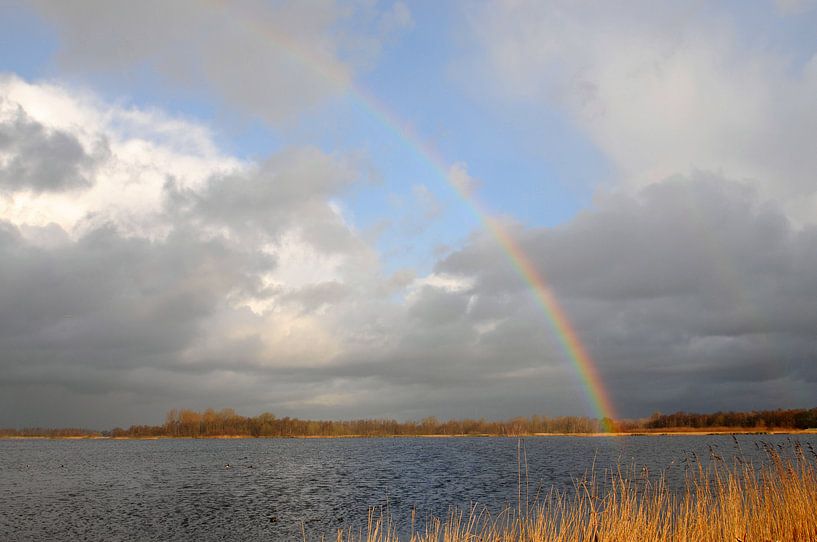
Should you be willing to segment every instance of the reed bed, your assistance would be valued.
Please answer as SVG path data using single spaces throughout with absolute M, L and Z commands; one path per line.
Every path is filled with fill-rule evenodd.
M 367 529 L 338 531 L 337 542 L 603 542 L 632 541 L 817 542 L 817 454 L 812 447 L 805 449 L 795 442 L 790 450 L 779 451 L 767 446 L 768 461 L 754 465 L 738 457 L 729 464 L 714 452 L 709 463 L 694 459 L 690 462 L 682 489 L 672 491 L 662 476 L 654 477 L 629 469 L 625 472 L 619 469 L 598 477 L 592 473 L 575 483 L 572 491 L 552 491 L 527 502 L 520 466 L 519 502 L 493 517 L 485 508 L 474 507 L 469 510 L 454 510 L 444 519 L 430 519 L 421 531 L 401 536 L 386 512 L 370 512 Z

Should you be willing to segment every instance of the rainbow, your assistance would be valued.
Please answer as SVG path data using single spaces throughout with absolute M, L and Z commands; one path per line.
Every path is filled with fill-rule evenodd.
M 216 4 L 230 10 L 229 16 L 241 16 L 247 27 L 265 38 L 289 56 L 325 79 L 341 88 L 348 89 L 350 96 L 357 100 L 362 107 L 431 165 L 476 215 L 486 231 L 497 241 L 516 271 L 532 290 L 536 300 L 556 334 L 582 384 L 588 404 L 598 417 L 605 420 L 604 429 L 609 432 L 612 428 L 606 420 L 616 420 L 615 410 L 594 361 L 582 343 L 577 332 L 541 273 L 536 268 L 520 245 L 510 234 L 507 229 L 484 208 L 468 187 L 453 178 L 450 165 L 408 125 L 375 96 L 357 84 L 349 72 L 339 63 L 305 48 L 285 33 L 261 23 L 261 20 L 248 14 L 241 14 L 235 5 L 215 0 Z

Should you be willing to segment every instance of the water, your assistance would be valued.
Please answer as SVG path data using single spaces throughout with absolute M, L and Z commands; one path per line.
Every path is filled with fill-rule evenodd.
M 404 531 L 415 507 L 419 526 L 428 515 L 445 516 L 450 507 L 480 503 L 497 510 L 505 504 L 516 505 L 518 493 L 517 438 L 385 439 L 270 439 L 121 441 L 105 440 L 0 440 L 0 540 L 302 540 L 302 528 L 312 540 L 324 533 L 330 540 L 338 527 L 365 528 L 369 508 L 387 507 Z M 738 451 L 732 436 L 610 437 L 606 438 L 540 437 L 523 439 L 527 458 L 527 485 L 529 495 L 555 487 L 565 489 L 595 465 L 597 473 L 618 464 L 646 467 L 654 474 L 663 470 L 672 485 L 682 484 L 686 458 L 694 453 L 704 461 L 710 456 L 710 447 L 727 459 Z M 766 456 L 757 446 L 761 441 L 786 446 L 789 436 L 737 436 L 744 457 L 759 462 Z M 817 444 L 817 434 L 798 437 L 799 442 Z

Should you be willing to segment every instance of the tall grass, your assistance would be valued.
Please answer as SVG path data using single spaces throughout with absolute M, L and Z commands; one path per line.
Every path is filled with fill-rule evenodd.
M 600 484 L 594 473 L 575 483 L 573 490 L 533 497 L 531 504 L 522 498 L 524 480 L 519 482 L 519 503 L 494 517 L 484 508 L 453 511 L 443 520 L 433 519 L 420 531 L 415 531 L 412 517 L 412 534 L 399 537 L 397 529 L 387 513 L 370 513 L 367 529 L 354 532 L 350 530 L 337 532 L 337 542 L 525 542 L 529 541 L 578 542 L 648 541 L 800 542 L 817 541 L 817 454 L 811 446 L 806 450 L 794 443 L 791 450 L 779 451 L 767 446 L 768 460 L 757 466 L 739 458 L 728 464 L 714 453 L 711 462 L 693 461 L 687 472 L 683 489 L 672 491 L 662 477 L 652 478 L 637 472 L 618 469 L 601 477 L 606 483 Z

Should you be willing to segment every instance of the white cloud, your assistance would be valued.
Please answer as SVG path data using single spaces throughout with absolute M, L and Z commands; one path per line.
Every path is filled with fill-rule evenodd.
M 327 154 L 311 147 L 285 149 L 262 163 L 246 163 L 221 153 L 204 126 L 160 112 L 108 104 L 88 93 L 78 93 L 58 84 L 31 84 L 9 75 L 0 83 L 0 100 L 9 111 L 23 113 L 26 124 L 1 124 L 26 128 L 1 131 L 6 151 L 13 162 L 25 150 L 26 164 L 52 160 L 51 132 L 71 143 L 67 160 L 79 161 L 95 142 L 103 141 L 109 151 L 99 156 L 79 189 L 62 189 L 61 181 L 50 181 L 58 190 L 39 190 L 39 178 L 6 178 L 0 201 L 0 276 L 6 288 L 0 294 L 1 348 L 15 354 L 4 357 L 0 387 L 10 386 L 25 394 L 30 386 L 56 386 L 80 393 L 108 393 L 112 381 L 120 391 L 141 391 L 140 382 L 125 375 L 144 374 L 154 379 L 163 373 L 224 374 L 237 383 L 253 374 L 279 370 L 300 371 L 329 364 L 366 336 L 380 341 L 364 314 L 371 313 L 392 279 L 380 276 L 378 254 L 362 240 L 344 215 L 339 198 L 345 188 L 362 177 L 358 158 Z M 203 390 L 212 384 L 207 378 L 196 378 Z M 293 400 L 305 397 L 290 390 Z
M 455 275 L 444 273 L 432 273 L 423 277 L 415 279 L 410 288 L 415 291 L 425 287 L 430 287 L 442 290 L 448 292 L 456 293 L 463 292 L 473 287 L 474 282 L 472 277 Z
M 221 154 L 213 143 L 206 128 L 156 111 L 141 111 L 134 108 L 105 104 L 87 92 L 76 93 L 54 84 L 31 84 L 13 76 L 0 77 L 0 93 L 4 110 L 20 110 L 47 129 L 63 131 L 80 141 L 86 152 L 93 153 L 99 142 L 104 142 L 108 152 L 98 158 L 87 188 L 79 192 L 42 193 L 18 190 L 0 199 L 0 217 L 18 225 L 44 226 L 53 222 L 71 234 L 77 235 L 100 223 L 111 222 L 129 235 L 160 236 L 166 233 L 168 225 L 159 218 L 166 183 L 170 177 L 181 187 L 197 187 L 213 175 L 241 171 L 245 166 L 241 161 Z
M 448 180 L 455 188 L 459 192 L 468 196 L 472 195 L 474 191 L 478 189 L 480 183 L 468 173 L 466 163 L 459 162 L 450 166 L 448 172 Z
M 539 2 L 522 0 L 482 6 L 469 12 L 470 27 L 487 66 L 482 76 L 498 95 L 543 107 L 563 107 L 587 135 L 612 161 L 624 186 L 637 187 L 697 169 L 720 172 L 730 177 L 752 180 L 766 196 L 781 200 L 792 218 L 810 222 L 817 211 L 817 154 L 813 143 L 817 138 L 817 60 L 812 42 L 806 60 L 797 60 L 803 52 L 776 46 L 769 37 L 754 35 L 742 24 L 741 13 L 706 4 L 630 3 L 624 6 L 605 3 Z
M 411 12 L 400 2 L 384 7 L 358 3 L 345 4 L 329 0 L 310 2 L 285 2 L 257 0 L 242 2 L 200 2 L 193 0 L 124 2 L 116 1 L 100 3 L 80 0 L 68 3 L 39 0 L 32 3 L 56 30 L 61 46 L 57 56 L 61 69 L 76 73 L 128 73 L 128 78 L 139 78 L 134 73 L 149 72 L 163 83 L 217 97 L 232 108 L 276 124 L 296 118 L 302 112 L 347 89 L 356 69 L 374 63 L 385 40 L 411 25 Z

